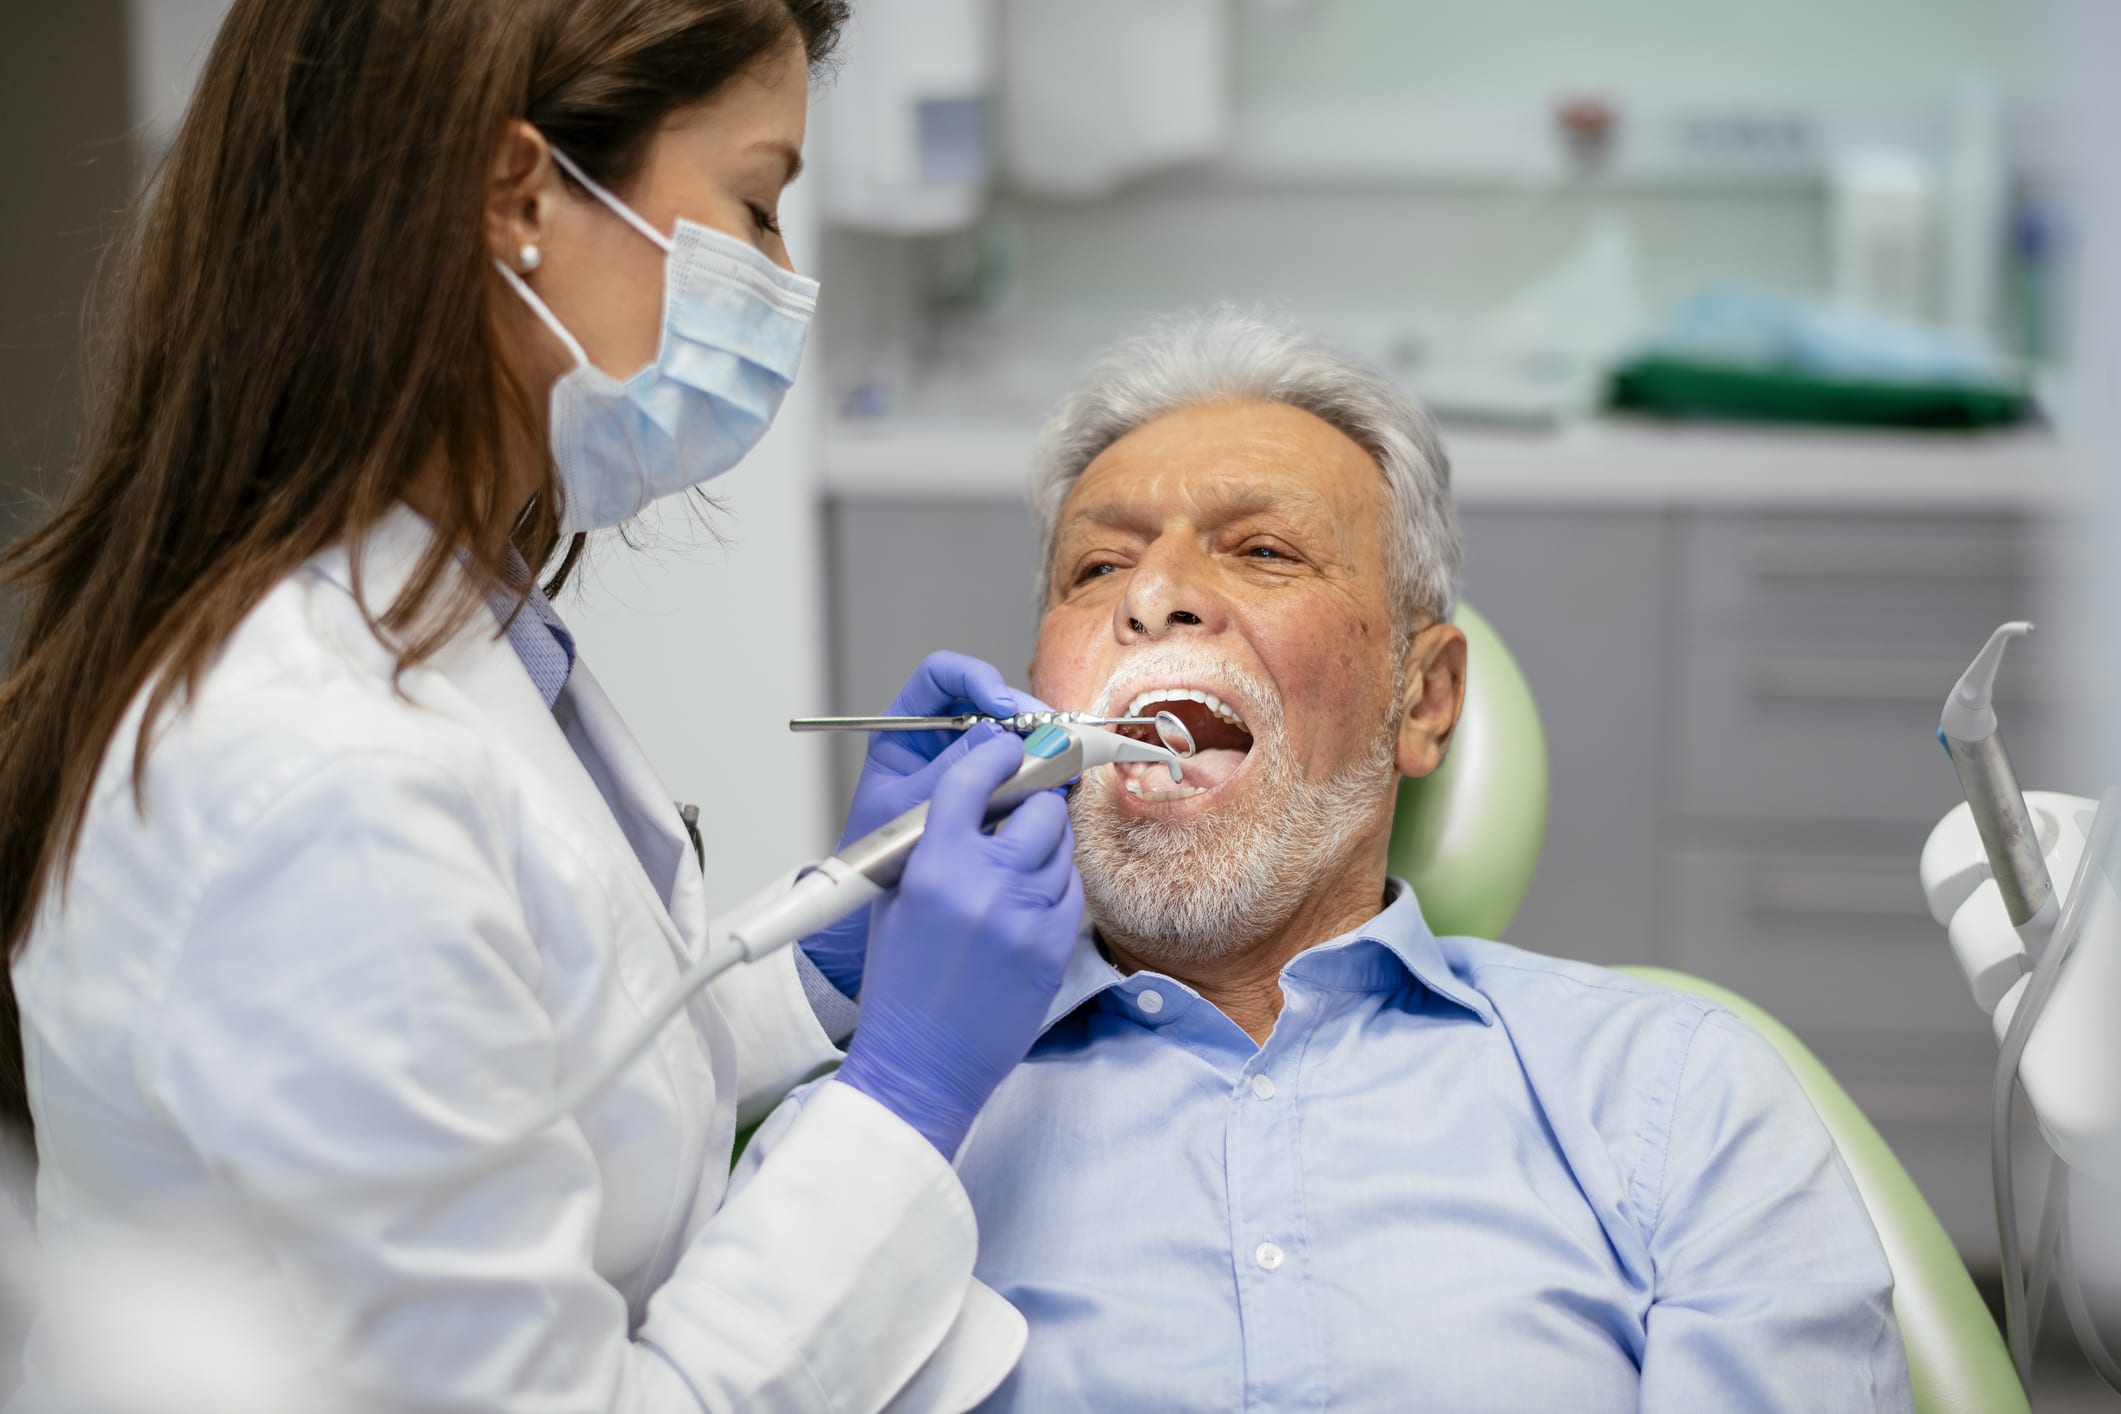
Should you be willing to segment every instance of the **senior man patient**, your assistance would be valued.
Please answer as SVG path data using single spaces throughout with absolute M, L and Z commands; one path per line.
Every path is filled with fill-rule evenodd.
M 988 1105 L 957 1157 L 981 1233 L 978 1276 L 1023 1311 L 1031 1329 L 1024 1360 L 987 1407 L 1016 1410 L 1872 1411 L 1913 1407 L 1885 1257 L 1831 1140 L 1777 1054 L 1728 1011 L 1597 968 L 1475 939 L 1432 936 L 1412 891 L 1385 873 L 1397 779 L 1432 772 L 1444 757 L 1465 691 L 1464 638 L 1447 620 L 1460 549 L 1443 452 L 1425 415 L 1388 381 L 1289 328 L 1226 310 L 1160 324 L 1101 358 L 1063 403 L 1043 438 L 1032 480 L 1044 579 L 1031 688 L 1058 709 L 1178 711 L 1201 746 L 1176 788 L 1158 767 L 1091 772 L 1071 807 L 1090 918 L 1040 1040 Z

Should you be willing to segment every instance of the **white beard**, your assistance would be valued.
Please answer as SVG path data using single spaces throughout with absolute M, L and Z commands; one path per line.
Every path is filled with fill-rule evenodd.
M 1070 803 L 1078 861 L 1092 918 L 1121 937 L 1147 962 L 1168 966 L 1210 961 L 1239 951 L 1283 927 L 1319 883 L 1345 864 L 1354 845 L 1374 826 L 1380 806 L 1396 789 L 1397 692 L 1392 717 L 1373 732 L 1366 753 L 1352 765 L 1319 782 L 1303 778 L 1293 758 L 1278 697 L 1233 665 L 1184 648 L 1153 661 L 1174 680 L 1196 672 L 1227 684 L 1248 703 L 1253 744 L 1247 762 L 1249 803 L 1180 822 L 1122 816 L 1115 798 L 1123 788 L 1116 771 L 1087 774 Z M 1138 658 L 1127 665 L 1132 678 L 1146 665 Z M 1104 714 L 1117 705 L 1101 699 L 1095 710 Z

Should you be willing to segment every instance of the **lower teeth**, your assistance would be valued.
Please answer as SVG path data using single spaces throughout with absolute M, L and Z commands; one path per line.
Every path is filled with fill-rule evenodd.
M 1138 781 L 1130 780 L 1125 783 L 1127 791 L 1137 797 L 1151 802 L 1184 799 L 1204 793 L 1206 788 L 1183 786 L 1167 791 L 1145 792 Z

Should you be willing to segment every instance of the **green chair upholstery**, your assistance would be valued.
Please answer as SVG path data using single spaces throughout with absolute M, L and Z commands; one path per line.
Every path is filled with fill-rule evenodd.
M 1443 765 L 1428 777 L 1401 781 L 1389 854 L 1390 871 L 1414 885 L 1426 919 L 1437 933 L 1501 938 L 1529 886 L 1542 850 L 1548 803 L 1548 752 L 1535 698 L 1520 668 L 1489 623 L 1468 605 L 1460 604 L 1452 618 L 1467 638 L 1467 690 L 1463 709 Z
M 1547 753 L 1535 701 L 1526 678 L 1491 626 L 1463 604 L 1453 616 L 1468 640 L 1468 682 L 1464 713 L 1445 764 L 1427 780 L 1403 782 L 1391 845 L 1391 869 L 1417 889 L 1427 921 L 1436 933 L 1500 937 L 1522 901 L 1542 849 L 1547 816 Z M 1867 1206 L 1895 1277 L 1895 1303 L 1919 1414 L 2020 1414 L 2029 1407 L 1998 1329 L 1945 1231 L 1901 1164 L 1837 1081 L 1793 1033 L 1758 1007 L 1713 982 L 1661 967 L 1630 966 L 1620 972 L 1713 1000 L 1735 1012 L 1778 1049 L 1825 1123 Z

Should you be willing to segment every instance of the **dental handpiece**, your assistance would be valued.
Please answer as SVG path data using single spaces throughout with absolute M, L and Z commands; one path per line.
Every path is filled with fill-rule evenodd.
M 1993 691 L 2004 650 L 2011 639 L 2032 634 L 2033 624 L 2020 621 L 1999 626 L 1955 685 L 1945 705 L 1937 733 L 1953 763 L 2011 923 L 2036 959 L 2059 911 L 2038 833 L 2016 778 L 1993 707 Z
M 792 888 L 769 892 L 739 907 L 727 935 L 753 960 L 786 943 L 818 931 L 868 903 L 898 883 L 908 859 L 925 832 L 929 804 L 923 802 L 854 841 L 801 877 Z M 985 819 L 991 827 L 1034 794 L 1065 785 L 1091 767 L 1129 760 L 1163 764 L 1176 782 L 1182 779 L 1179 753 L 1169 747 L 1142 742 L 1107 731 L 1049 722 L 1033 730 L 1024 740 L 1024 759 L 1016 773 L 990 796 Z

